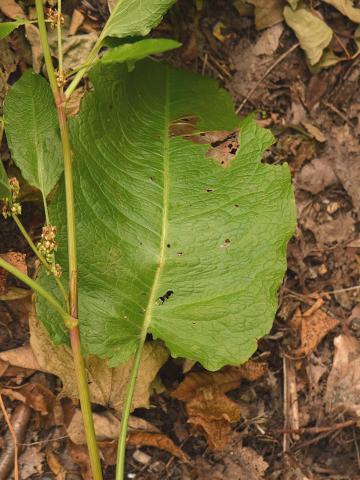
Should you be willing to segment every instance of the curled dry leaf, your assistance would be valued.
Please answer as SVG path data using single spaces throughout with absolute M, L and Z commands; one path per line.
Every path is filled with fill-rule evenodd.
M 284 9 L 284 17 L 286 22 L 294 31 L 300 43 L 301 47 L 305 52 L 311 66 L 312 66 L 319 62 L 322 56 L 324 49 L 330 44 L 333 34 L 331 28 L 312 11 L 305 7 L 300 7 L 293 11 L 291 7 L 287 6 Z
M 338 410 L 347 412 L 358 417 L 360 416 L 360 341 L 350 335 L 342 334 L 334 339 L 335 354 L 331 371 L 328 379 L 325 397 L 327 409 L 329 412 Z
M 83 480 L 94 480 L 91 472 L 90 460 L 88 454 L 87 447 L 73 444 L 70 440 L 68 443 L 68 452 L 73 462 L 80 466 L 81 475 Z
M 46 460 L 48 465 L 50 469 L 54 474 L 56 478 L 56 480 L 66 480 L 66 470 L 63 465 L 62 465 L 58 455 L 54 452 L 48 448 L 46 452 Z
M 30 344 L 41 370 L 57 375 L 63 381 L 62 397 L 78 398 L 76 379 L 71 351 L 66 346 L 57 346 L 52 343 L 47 332 L 39 322 L 35 314 L 31 312 L 29 317 L 30 335 Z M 93 402 L 105 406 L 111 407 L 118 411 L 121 411 L 126 386 L 132 363 L 132 359 L 114 368 L 108 368 L 107 361 L 90 355 L 87 365 L 91 397 Z M 156 342 L 149 342 L 145 346 L 133 401 L 133 408 L 148 407 L 151 390 L 151 385 L 156 376 L 158 371 L 168 358 L 168 353 L 165 347 Z
M 329 316 L 323 311 L 319 309 L 309 314 L 305 311 L 304 315 L 298 307 L 291 321 L 291 325 L 293 329 L 298 331 L 300 336 L 300 347 L 291 351 L 291 355 L 298 357 L 310 355 L 317 347 L 318 345 L 325 336 L 339 324 L 339 321 Z
M 1 388 L 1 394 L 8 396 L 14 400 L 18 400 L 27 405 L 42 415 L 48 415 L 53 409 L 55 401 L 55 395 L 48 388 L 41 384 L 37 383 L 28 383 L 20 387 L 14 388 Z
M 255 9 L 255 19 L 256 29 L 260 30 L 264 29 L 280 22 L 283 20 L 283 7 L 284 5 L 282 0 L 247 0 L 248 3 L 254 5 Z
M 346 16 L 352 21 L 356 23 L 360 23 L 360 8 L 358 8 L 354 7 L 354 3 L 353 0 L 322 0 L 327 4 L 331 5 L 341 12 L 342 14 Z
M 239 420 L 241 415 L 241 410 L 239 405 L 227 397 L 225 393 L 239 387 L 243 380 L 254 381 L 261 377 L 265 372 L 267 368 L 265 364 L 250 361 L 243 365 L 238 367 L 227 367 L 216 373 L 206 372 L 192 372 L 187 375 L 184 380 L 172 394 L 174 398 L 184 401 L 186 405 L 186 410 L 189 418 L 188 422 L 204 433 L 208 440 L 210 448 L 217 450 L 222 450 L 228 445 L 231 439 L 231 428 L 230 424 Z
M 93 417 L 97 440 L 102 441 L 114 440 L 118 438 L 120 426 L 120 420 L 109 411 L 99 413 L 93 413 Z M 74 444 L 81 445 L 85 445 L 86 441 L 82 416 L 80 409 L 76 409 L 74 414 L 69 424 L 66 429 L 70 439 Z M 130 431 L 133 430 L 156 433 L 160 433 L 156 427 L 145 420 L 130 415 L 129 422 L 129 427 Z
M 189 460 L 185 453 L 168 437 L 161 433 L 153 433 L 141 431 L 136 432 L 134 431 L 130 431 L 128 436 L 127 445 L 136 447 L 147 446 L 154 447 L 165 451 L 179 459 L 184 463 L 188 463 Z M 117 441 L 114 441 L 108 442 L 103 442 L 99 443 L 100 448 L 104 458 L 105 464 L 112 465 L 116 464 L 117 450 Z

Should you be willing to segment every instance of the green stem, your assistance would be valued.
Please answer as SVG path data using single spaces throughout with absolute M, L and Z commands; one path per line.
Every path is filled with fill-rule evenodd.
M 93 48 L 90 52 L 84 63 L 84 65 L 78 72 L 73 79 L 68 87 L 65 92 L 66 100 L 70 97 L 75 90 L 85 74 L 88 72 L 89 68 L 96 59 L 99 51 L 102 45 L 103 40 L 102 35 L 100 35 Z
M 24 283 L 33 290 L 40 295 L 60 314 L 63 319 L 65 324 L 69 327 L 73 327 L 77 322 L 77 320 L 73 318 L 65 311 L 52 294 L 47 291 L 38 283 L 33 280 L 28 276 L 12 265 L 0 257 L 0 267 L 4 269 L 13 275 Z
M 69 311 L 69 305 L 68 296 L 62 283 L 60 279 L 52 274 L 51 267 L 49 264 L 39 251 L 33 242 L 17 215 L 12 215 L 14 221 L 31 248 L 40 261 L 44 266 L 53 276 L 63 297 L 68 311 Z
M 66 202 L 69 269 L 69 289 L 70 311 L 71 317 L 78 318 L 78 296 L 76 239 L 74 202 L 74 195 L 71 152 L 65 108 L 66 99 L 63 91 L 59 89 L 56 80 L 54 68 L 52 63 L 45 24 L 42 0 L 35 0 L 38 19 L 41 45 L 43 49 L 45 62 L 54 99 L 57 108 L 60 131 L 63 149 Z M 88 448 L 93 480 L 103 480 L 99 452 L 96 440 L 95 430 L 93 421 L 89 388 L 84 361 L 81 350 L 80 333 L 79 326 L 70 329 L 69 333 L 73 355 L 78 387 L 86 440 Z
M 143 350 L 146 338 L 147 328 L 142 330 L 140 340 L 134 359 L 128 382 L 125 402 L 122 413 L 117 454 L 116 475 L 116 480 L 124 480 L 125 476 L 125 466 L 126 446 L 129 418 L 131 411 L 131 407 L 135 389 L 138 374 Z
M 62 78 L 63 72 L 63 61 L 62 40 L 62 27 L 61 23 L 62 9 L 62 4 L 61 0 L 58 0 L 57 5 L 58 12 L 57 25 L 57 31 L 58 53 L 58 65 L 59 77 Z

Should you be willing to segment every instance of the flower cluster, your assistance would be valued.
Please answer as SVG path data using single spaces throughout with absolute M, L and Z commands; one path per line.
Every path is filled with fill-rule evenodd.
M 58 12 L 56 9 L 52 8 L 48 8 L 47 11 L 47 17 L 50 22 L 50 27 L 53 31 L 55 29 L 58 22 L 59 16 Z M 64 25 L 64 17 L 61 13 L 60 20 L 60 24 L 63 25 Z
M 40 241 L 38 242 L 37 247 L 39 251 L 44 257 L 47 262 L 51 265 L 51 272 L 57 277 L 61 276 L 61 266 L 55 263 L 55 253 L 57 249 L 56 235 L 57 231 L 56 226 L 51 225 L 47 225 L 43 227 Z
M 18 200 L 19 195 L 20 191 L 20 186 L 18 181 L 16 177 L 9 178 L 9 184 L 11 195 L 11 202 L 8 198 L 2 199 L 3 204 L 2 209 L 2 214 L 5 219 L 14 215 L 21 215 L 21 206 Z

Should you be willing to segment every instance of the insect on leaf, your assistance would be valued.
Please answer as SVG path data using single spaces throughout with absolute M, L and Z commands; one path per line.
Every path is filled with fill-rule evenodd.
M 239 122 L 229 95 L 212 80 L 174 69 L 145 59 L 130 73 L 124 65 L 97 65 L 90 76 L 95 90 L 85 96 L 80 114 L 72 119 L 70 126 L 74 157 L 74 174 L 79 260 L 79 312 L 83 347 L 90 353 L 109 358 L 112 366 L 124 361 L 135 351 L 143 325 L 156 338 L 163 340 L 174 356 L 181 356 L 201 362 L 207 369 L 216 370 L 224 365 L 244 362 L 256 349 L 258 339 L 270 330 L 277 306 L 277 292 L 286 268 L 286 245 L 295 227 L 295 210 L 288 165 L 268 165 L 261 162 L 262 152 L 274 142 L 271 133 L 259 127 L 251 117 Z M 66 273 L 65 189 L 61 186 L 50 212 L 60 230 L 58 258 Z M 65 341 L 60 320 L 56 323 L 53 315 L 39 297 L 38 309 L 42 320 L 57 341 Z M 227 161 L 225 165 L 208 152 L 219 147 Z M 50 288 L 50 280 L 44 276 L 41 281 Z

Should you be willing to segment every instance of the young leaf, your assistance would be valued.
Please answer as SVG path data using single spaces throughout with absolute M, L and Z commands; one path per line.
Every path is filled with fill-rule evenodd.
M 181 46 L 181 43 L 170 39 L 143 39 L 134 43 L 129 43 L 118 46 L 107 51 L 101 59 L 101 63 L 108 63 L 133 62 L 147 57 L 147 56 L 165 52 L 169 50 L 177 48 Z
M 159 23 L 165 13 L 176 0 L 144 0 L 139 2 L 139 0 L 118 0 L 114 7 L 102 33 L 102 38 L 109 36 L 123 38 L 123 37 L 139 35 L 144 36 L 148 34 L 152 28 Z
M 5 38 L 14 30 L 20 26 L 25 24 L 27 20 L 22 19 L 18 19 L 18 20 L 11 22 L 4 22 L 0 23 L 0 40 L 4 39 Z
M 27 182 L 41 191 L 45 198 L 56 184 L 63 170 L 62 157 L 56 110 L 49 84 L 44 78 L 28 69 L 14 85 L 6 96 L 4 110 L 6 121 L 6 133 L 13 160 L 20 169 Z
M 6 199 L 11 200 L 11 194 L 9 186 L 8 177 L 3 164 L 1 160 L 0 161 L 0 202 L 2 198 L 3 199 Z
M 144 322 L 153 336 L 164 341 L 174 356 L 182 356 L 199 361 L 208 369 L 215 370 L 226 364 L 238 364 L 245 361 L 256 349 L 257 339 L 269 332 L 277 306 L 277 294 L 286 266 L 286 245 L 295 228 L 294 202 L 288 165 L 269 165 L 261 163 L 262 152 L 274 141 L 272 135 L 249 118 L 239 123 L 229 96 L 211 80 L 147 60 L 140 62 L 130 74 L 124 64 L 97 65 L 90 76 L 95 89 L 84 98 L 80 114 L 71 121 L 71 136 L 74 153 L 74 175 L 79 257 L 80 320 L 83 347 L 90 353 L 109 358 L 112 366 L 124 361 L 135 351 Z M 65 195 L 62 185 L 50 211 L 59 229 L 59 249 L 57 258 L 66 271 Z M 39 314 L 56 341 L 65 341 L 60 322 L 55 322 L 53 312 L 39 299 Z M 50 280 L 43 275 L 42 282 L 51 288 Z M 232 156 L 222 159 L 229 148 Z

